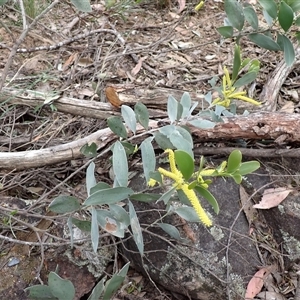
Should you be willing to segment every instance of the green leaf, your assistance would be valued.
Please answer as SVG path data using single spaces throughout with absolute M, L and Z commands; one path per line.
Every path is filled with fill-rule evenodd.
M 227 165 L 227 169 L 226 171 L 231 174 L 232 173 L 233 173 L 240 167 L 242 159 L 242 154 L 240 150 L 235 150 L 231 152 L 229 156 Z
M 193 156 L 192 145 L 183 137 L 179 131 L 176 131 L 169 136 L 170 140 L 174 146 L 178 149 L 179 149 L 183 150 L 187 152 L 192 156 Z
M 198 128 L 205 129 L 209 129 L 214 128 L 216 124 L 214 122 L 207 120 L 203 120 L 195 119 L 197 120 L 193 120 L 189 121 L 190 124 Z
M 248 72 L 236 81 L 233 86 L 236 88 L 238 88 L 248 84 L 252 82 L 256 79 L 257 75 L 257 72 Z
M 239 174 L 243 176 L 247 174 L 249 174 L 255 171 L 260 168 L 260 163 L 256 161 L 251 161 L 247 162 L 243 162 L 240 166 L 238 172 Z
M 128 134 L 126 129 L 121 118 L 116 116 L 112 116 L 107 119 L 107 122 L 108 126 L 112 131 L 114 133 L 118 136 L 122 138 L 127 138 L 127 136 Z
M 162 195 L 160 197 L 157 201 L 157 202 L 160 201 L 164 201 L 165 206 L 169 201 L 174 193 L 174 192 L 176 189 L 177 188 L 173 187 L 171 189 L 167 191 Z
M 300 17 L 297 17 L 296 21 L 295 19 L 295 24 L 296 26 L 300 26 Z M 300 3 L 300 2 L 299 1 L 299 3 Z
M 50 272 L 48 278 L 48 284 L 52 294 L 60 300 L 73 300 L 75 296 L 75 289 L 71 281 L 62 278 L 54 272 Z
M 183 108 L 182 104 L 178 102 L 177 109 L 177 114 L 176 121 L 178 121 L 182 118 Z
M 149 202 L 158 200 L 161 196 L 156 194 L 142 193 L 140 194 L 134 194 L 129 197 L 131 198 L 129 199 L 138 201 L 143 202 Z
M 300 10 L 300 1 L 298 0 L 291 0 L 286 3 L 291 7 L 294 12 L 296 12 Z
M 150 174 L 150 178 L 154 179 L 155 181 L 161 184 L 162 184 L 162 178 L 161 174 L 157 171 L 152 172 Z
M 121 114 L 126 124 L 131 131 L 135 134 L 136 132 L 136 115 L 132 108 L 126 105 L 122 105 L 121 108 Z
M 88 167 L 86 173 L 86 186 L 88 197 L 90 194 L 91 188 L 95 186 L 96 184 L 96 179 L 94 173 L 95 169 L 95 165 L 94 162 L 91 162 Z
M 49 286 L 47 285 L 36 285 L 26 288 L 25 289 L 26 293 L 28 290 L 29 292 L 28 298 L 36 300 L 57 300 L 57 298 L 53 295 Z
M 173 238 L 180 241 L 185 241 L 185 239 L 181 238 L 178 229 L 174 226 L 170 224 L 164 223 L 158 223 L 158 226 L 162 229 Z
M 71 0 L 72 4 L 80 11 L 85 12 L 92 12 L 92 7 L 91 9 L 90 1 L 88 0 Z
M 174 152 L 175 160 L 175 161 L 179 170 L 182 174 L 184 178 L 186 181 L 189 180 L 192 175 L 194 171 L 194 159 L 186 152 L 181 150 L 177 150 Z
M 224 2 L 224 6 L 226 14 L 229 20 L 233 27 L 240 31 L 243 29 L 245 19 L 242 6 L 238 1 L 234 0 L 225 0 Z
M 91 222 L 86 220 L 80 220 L 76 218 L 71 218 L 72 224 L 73 224 L 81 230 L 86 232 L 90 232 L 91 230 Z
M 91 194 L 95 193 L 96 192 L 104 189 L 108 189 L 111 188 L 110 185 L 104 182 L 99 182 L 99 183 L 95 185 L 95 186 L 91 188 L 90 193 Z
M 77 198 L 76 198 L 72 196 L 64 196 L 62 195 L 55 198 L 54 199 L 50 204 L 49 206 L 49 210 L 53 212 L 62 214 L 76 211 L 80 209 L 80 204 Z
M 232 174 L 231 176 L 237 184 L 240 184 L 242 180 L 242 176 L 238 173 L 234 173 L 236 174 Z
M 121 141 L 121 143 L 123 146 L 125 150 L 127 156 L 128 156 L 132 154 L 136 151 L 136 147 L 130 143 L 125 141 Z
M 263 10 L 263 15 L 269 27 L 271 27 L 273 23 L 273 18 L 268 14 L 266 10 Z
M 200 222 L 200 221 L 199 217 L 194 209 L 195 208 L 193 208 L 189 206 L 184 206 L 182 207 L 176 208 L 174 212 L 180 216 L 182 218 L 189 222 Z
M 259 46 L 268 50 L 274 51 L 278 51 L 281 50 L 279 45 L 271 38 L 263 34 L 253 33 L 254 34 L 249 34 L 248 36 L 250 40 Z
M 94 207 L 92 207 L 91 212 L 91 240 L 93 249 L 95 253 L 97 253 L 99 241 L 99 227 L 97 219 L 97 212 Z
M 147 107 L 141 102 L 137 102 L 134 107 L 134 110 L 136 114 L 136 117 L 139 123 L 147 130 L 148 130 L 149 120 L 149 113 Z
M 181 98 L 180 103 L 182 105 L 183 109 L 182 116 L 180 117 L 185 118 L 189 116 L 189 112 L 191 107 L 191 98 L 188 92 L 184 92 L 184 93 Z
M 275 1 L 273 0 L 259 0 L 260 5 L 264 8 L 271 18 L 275 19 L 277 18 L 277 5 Z
M 167 136 L 159 132 L 155 132 L 154 135 L 155 140 L 157 144 L 158 144 L 160 148 L 164 150 L 169 149 L 174 149 L 174 145 L 171 142 Z
M 234 54 L 233 65 L 232 77 L 232 81 L 235 81 L 238 75 L 241 65 L 241 53 L 239 45 L 235 44 Z
M 285 63 L 289 66 L 290 66 L 294 63 L 295 59 L 295 52 L 294 47 L 292 43 L 289 38 L 285 37 L 287 36 L 282 36 L 284 51 L 284 55 Z
M 140 226 L 136 213 L 133 205 L 130 200 L 128 203 L 129 209 L 130 223 L 133 236 L 134 240 L 141 255 L 142 257 L 144 253 L 144 245 L 141 227 Z
M 253 29 L 257 31 L 258 29 L 258 19 L 257 15 L 255 11 L 251 5 L 249 5 L 244 8 L 244 13 L 246 21 L 248 22 Z
M 8 0 L 0 0 L 0 6 L 4 5 Z
M 129 216 L 127 212 L 124 208 L 119 205 L 115 204 L 111 204 L 110 206 L 109 204 L 110 211 L 115 219 L 120 222 L 121 226 L 124 230 L 125 229 L 129 226 L 130 222 Z
M 99 191 L 92 194 L 85 200 L 84 204 L 85 206 L 94 205 L 113 204 L 128 198 L 128 197 L 134 193 L 132 189 L 125 187 L 117 187 L 113 188 L 105 189 Z
M 147 184 L 150 179 L 150 172 L 155 172 L 156 160 L 155 153 L 152 144 L 153 137 L 149 137 L 143 141 L 141 145 L 141 151 L 142 157 L 143 169 Z
M 124 228 L 128 228 L 127 227 L 125 223 L 124 224 L 115 219 L 112 213 L 109 211 L 105 209 L 98 209 L 97 212 L 97 220 L 102 229 L 111 234 L 115 236 L 120 238 L 124 238 L 125 232 Z
M 113 299 L 113 297 L 114 293 L 118 290 L 125 278 L 129 268 L 130 263 L 128 262 L 120 271 L 118 274 L 114 274 L 111 279 L 109 279 L 105 285 L 105 292 L 102 299 Z
M 292 8 L 289 6 L 283 1 L 282 0 L 279 8 L 278 17 L 279 24 L 286 33 L 289 30 L 293 22 L 294 16 L 294 14 Z
M 217 201 L 214 196 L 210 193 L 210 191 L 200 186 L 196 186 L 195 189 L 201 196 L 207 200 L 214 210 L 215 213 L 218 214 L 219 214 L 219 206 Z
M 169 119 L 170 119 L 171 123 L 174 123 L 177 118 L 177 114 L 178 104 L 177 100 L 172 96 L 169 96 L 168 98 L 167 107 L 167 111 Z
M 104 286 L 105 276 L 101 281 L 97 283 L 97 284 L 93 289 L 91 294 L 88 299 L 89 300 L 99 300 L 101 298 L 101 294 L 102 294 L 104 290 Z
M 93 141 L 90 145 L 86 144 L 81 147 L 80 151 L 84 156 L 88 158 L 95 157 L 97 154 L 97 146 Z
M 118 141 L 116 141 L 114 145 L 112 150 L 113 154 L 113 171 L 116 179 L 119 185 L 120 186 L 127 187 L 128 183 L 128 164 L 127 159 L 126 152 L 122 144 Z
M 223 27 L 218 27 L 217 30 L 220 34 L 222 36 L 225 38 L 231 38 L 233 35 L 233 27 L 231 26 L 221 26 Z

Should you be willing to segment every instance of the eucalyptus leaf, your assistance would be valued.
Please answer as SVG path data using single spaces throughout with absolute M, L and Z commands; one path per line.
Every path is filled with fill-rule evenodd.
M 112 150 L 113 154 L 113 170 L 117 181 L 120 187 L 127 187 L 128 183 L 128 164 L 127 159 L 126 152 L 122 144 L 118 141 L 116 141 L 114 145 Z
M 217 30 L 220 34 L 222 36 L 225 38 L 231 38 L 233 35 L 233 27 L 231 26 L 221 26 L 223 27 L 218 27 Z
M 85 200 L 84 204 L 85 206 L 94 205 L 113 204 L 128 198 L 128 197 L 134 193 L 132 189 L 125 187 L 117 187 L 113 188 L 103 189 L 92 194 Z
M 126 129 L 121 118 L 116 116 L 112 116 L 107 119 L 107 122 L 108 126 L 112 131 L 114 133 L 118 136 L 122 138 L 127 138 L 128 134 Z
M 285 32 L 286 32 L 289 30 L 293 23 L 294 17 L 294 13 L 291 7 L 288 5 L 283 1 L 281 1 L 279 8 L 278 16 L 278 20 L 280 25 Z
M 156 159 L 154 150 L 152 144 L 153 137 L 149 137 L 143 141 L 140 147 L 141 147 L 142 160 L 143 164 L 143 169 L 146 180 L 147 183 L 150 179 L 150 172 L 154 172 L 156 164 Z
M 141 256 L 143 256 L 144 252 L 144 245 L 141 227 L 140 226 L 136 213 L 133 205 L 130 200 L 128 203 L 129 209 L 130 223 L 133 236 L 135 242 L 139 251 Z
M 55 198 L 54 199 L 50 204 L 49 206 L 49 210 L 53 212 L 63 214 L 72 212 L 76 211 L 80 209 L 80 204 L 77 198 L 76 198 L 72 196 L 64 196 L 62 195 Z
M 147 107 L 141 102 L 137 102 L 134 107 L 134 110 L 136 114 L 136 117 L 139 123 L 147 130 L 148 130 L 149 120 L 149 113 Z
M 126 105 L 122 105 L 121 108 L 121 114 L 126 124 L 131 131 L 135 134 L 136 132 L 136 115 L 132 108 Z
M 54 272 L 50 272 L 48 278 L 48 284 L 52 294 L 60 300 L 73 300 L 75 296 L 75 289 L 71 281 L 66 279 L 61 278 L 59 275 Z
M 268 50 L 274 51 L 278 51 L 281 50 L 279 45 L 271 38 L 263 34 L 253 33 L 254 34 L 249 34 L 248 36 L 250 40 L 259 46 Z
M 227 16 L 229 20 L 233 27 L 240 31 L 243 29 L 245 18 L 242 5 L 236 0 L 225 0 L 224 3 L 224 8 Z
M 170 119 L 171 123 L 174 123 L 177 118 L 177 114 L 178 104 L 177 100 L 172 96 L 170 96 L 168 97 L 167 106 L 167 111 L 169 119 Z

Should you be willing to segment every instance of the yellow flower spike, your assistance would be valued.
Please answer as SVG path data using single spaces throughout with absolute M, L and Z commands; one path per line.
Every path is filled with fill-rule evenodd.
M 240 96 L 236 97 L 236 98 L 246 102 L 248 102 L 252 104 L 260 106 L 261 104 L 261 103 L 251 98 L 244 96 Z
M 204 5 L 204 1 L 200 1 L 198 5 L 194 7 L 196 8 L 193 8 L 196 10 L 194 11 L 199 11 L 203 6 Z
M 217 170 L 213 169 L 203 169 L 202 171 L 201 169 L 200 175 L 203 176 L 210 176 Z
M 169 158 L 170 168 L 172 173 L 177 173 L 178 171 L 176 166 L 174 153 L 171 149 L 167 149 L 166 148 L 165 153 L 168 153 L 169 154 Z
M 155 179 L 151 178 L 150 179 L 147 184 L 148 184 L 149 187 L 154 187 L 156 185 L 157 181 Z
M 225 65 L 224 68 L 224 73 L 225 75 L 228 88 L 231 88 L 232 86 L 232 81 L 231 81 L 229 73 Z
M 199 218 L 204 225 L 208 227 L 212 226 L 212 221 L 211 221 L 202 207 L 194 191 L 194 190 L 189 189 L 187 184 L 183 184 L 182 186 L 182 190 L 187 197 L 191 203 Z
M 178 175 L 178 172 L 174 173 L 166 170 L 162 168 L 158 168 L 158 172 L 165 176 L 170 178 L 174 180 L 177 184 L 181 184 L 183 182 L 183 178 L 184 177 L 180 176 L 180 172 Z
M 240 92 L 232 93 L 227 97 L 234 98 L 239 98 L 237 97 L 242 96 L 246 95 L 246 92 L 244 91 Z

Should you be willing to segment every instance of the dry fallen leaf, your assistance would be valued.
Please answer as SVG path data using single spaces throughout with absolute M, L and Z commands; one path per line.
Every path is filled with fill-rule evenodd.
M 180 13 L 184 10 L 186 3 L 186 1 L 184 0 L 178 0 L 179 5 L 179 9 L 178 13 Z
M 256 272 L 254 276 L 252 277 L 247 286 L 245 297 L 245 300 L 252 299 L 260 292 L 263 286 L 265 277 L 270 273 L 269 268 L 265 267 L 267 268 L 263 268 Z
M 105 93 L 107 98 L 110 103 L 111 104 L 116 107 L 120 107 L 122 105 L 122 101 L 119 98 L 119 97 L 114 88 L 109 86 L 105 89 Z
M 71 65 L 72 65 L 77 58 L 78 57 L 78 53 L 75 53 L 71 55 L 70 56 L 65 62 L 62 69 L 64 71 Z
M 275 188 L 267 189 L 265 190 L 261 200 L 258 204 L 253 205 L 253 208 L 263 209 L 267 209 L 278 206 L 288 195 L 292 190 L 282 187 L 278 187 L 280 188 Z
M 131 74 L 134 76 L 137 75 L 140 70 L 142 66 L 143 61 L 148 57 L 143 57 L 142 59 L 141 57 L 135 67 L 131 70 Z

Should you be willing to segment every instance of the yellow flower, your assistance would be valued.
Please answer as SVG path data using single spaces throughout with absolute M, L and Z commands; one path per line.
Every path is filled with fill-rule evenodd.
M 197 7 L 196 5 L 194 9 L 196 10 L 194 11 L 199 11 L 203 6 L 204 5 L 204 1 L 200 1 L 198 5 L 197 3 Z
M 204 225 L 208 227 L 212 225 L 212 221 L 211 221 L 202 207 L 194 191 L 194 190 L 188 188 L 188 184 L 184 179 L 183 174 L 178 170 L 176 166 L 174 153 L 172 149 L 168 149 L 164 152 L 169 154 L 169 159 L 170 167 L 171 171 L 168 171 L 162 168 L 158 168 L 158 170 L 162 175 L 170 178 L 174 180 L 174 187 L 178 190 L 182 190 L 191 203 L 199 218 Z M 200 176 L 202 180 L 203 181 L 202 177 Z
M 157 181 L 155 179 L 151 178 L 150 179 L 148 182 L 148 186 L 150 187 L 154 187 L 156 185 Z
M 248 102 L 254 105 L 261 105 L 261 103 L 251 98 L 245 96 L 247 92 L 243 91 L 239 92 L 235 92 L 236 88 L 234 87 L 228 71 L 226 67 L 224 65 L 224 74 L 222 80 L 222 90 L 223 98 L 217 98 L 211 103 L 214 105 L 218 105 L 226 107 L 229 107 L 230 104 L 232 99 L 242 100 L 243 101 Z

